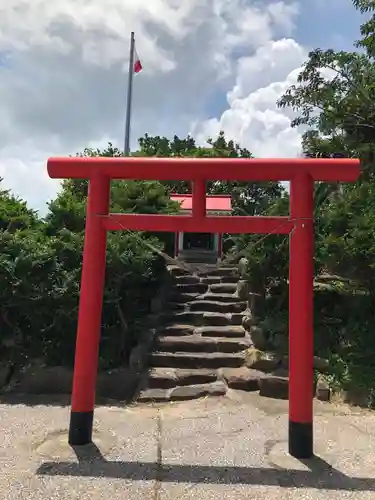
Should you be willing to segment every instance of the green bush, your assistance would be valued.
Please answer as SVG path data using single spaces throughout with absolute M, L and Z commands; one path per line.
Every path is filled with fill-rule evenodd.
M 75 346 L 83 237 L 67 230 L 59 231 L 58 236 L 46 237 L 42 234 L 24 234 L 23 230 L 15 233 L 0 232 L 0 243 L 1 323 L 1 358 L 21 365 L 33 358 L 42 358 L 48 364 L 57 364 L 72 365 Z M 164 261 L 158 256 L 143 248 L 140 242 L 142 238 L 131 233 L 126 235 L 114 234 L 109 236 L 107 256 L 106 283 L 104 294 L 102 332 L 102 341 L 106 359 L 104 364 L 110 366 L 124 362 L 131 348 L 136 342 L 132 335 L 136 321 L 147 313 L 150 300 L 155 294 L 165 272 Z M 120 337 L 124 327 L 121 323 L 122 314 L 126 317 L 127 326 L 122 351 L 118 349 Z

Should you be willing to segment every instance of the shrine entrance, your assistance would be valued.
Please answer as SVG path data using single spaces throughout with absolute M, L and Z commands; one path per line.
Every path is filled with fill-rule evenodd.
M 211 233 L 183 233 L 183 250 L 201 250 L 212 251 L 216 250 L 215 247 L 215 235 Z
M 215 264 L 222 258 L 222 234 L 209 232 L 185 232 L 181 230 L 175 234 L 175 250 L 174 257 L 181 260 L 191 262 L 199 262 Z M 211 195 L 205 194 L 205 213 L 209 216 L 220 216 L 232 214 L 231 195 Z M 192 212 L 193 197 L 192 194 L 172 194 L 170 198 L 180 204 L 180 212 L 185 215 L 191 216 Z
M 310 458 L 313 454 L 313 280 L 314 276 L 313 263 L 314 238 L 313 233 L 313 203 L 314 181 L 335 182 L 354 182 L 360 175 L 359 161 L 352 159 L 310 159 L 165 158 L 126 157 L 122 158 L 94 157 L 67 157 L 48 159 L 48 173 L 52 179 L 89 179 L 84 249 L 72 395 L 69 441 L 70 445 L 83 445 L 91 442 L 92 435 L 105 269 L 107 231 L 128 229 L 153 232 L 226 233 L 290 234 L 289 307 L 289 453 L 296 458 Z M 241 181 L 290 181 L 290 215 L 277 217 L 216 215 L 212 216 L 207 215 L 206 184 L 208 180 Z M 110 179 L 172 180 L 192 181 L 192 206 L 191 215 L 109 214 Z

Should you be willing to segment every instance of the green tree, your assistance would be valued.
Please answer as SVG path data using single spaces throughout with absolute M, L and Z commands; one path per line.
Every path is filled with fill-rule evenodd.
M 372 209 L 371 200 L 375 170 L 374 158 L 375 136 L 375 107 L 374 103 L 375 91 L 375 65 L 372 54 L 372 37 L 374 25 L 374 14 L 360 27 L 364 37 L 355 44 L 365 49 L 364 53 L 315 49 L 309 54 L 309 58 L 298 77 L 297 84 L 290 87 L 279 101 L 279 107 L 290 107 L 298 113 L 291 125 L 295 127 L 302 125 L 309 126 L 303 137 L 303 149 L 306 156 L 332 155 L 339 153 L 344 156 L 360 158 L 363 171 L 359 182 L 354 185 L 332 186 L 320 185 L 320 208 L 318 222 L 321 231 L 320 246 L 324 260 L 333 272 L 337 271 L 360 279 L 373 280 L 375 276 L 369 263 L 371 259 L 372 245 L 364 244 L 364 233 L 371 239 Z M 369 13 L 375 11 L 374 1 L 353 1 L 356 8 Z M 349 266 L 345 256 L 351 255 Z
M 14 371 L 15 367 L 26 363 L 30 358 L 48 356 L 52 346 L 56 345 L 52 331 L 57 333 L 55 340 L 60 341 L 67 340 L 65 326 L 72 321 L 71 311 L 78 293 L 78 281 L 71 271 L 62 265 L 62 260 L 68 258 L 70 246 L 76 247 L 77 242 L 73 240 L 69 242 L 61 253 L 62 241 L 55 238 L 45 238 L 43 221 L 38 218 L 35 212 L 29 209 L 24 201 L 11 195 L 9 191 L 2 190 L 0 196 L 1 217 L 0 238 L 0 333 L 0 359 L 8 363 L 9 375 Z M 74 255 L 78 255 L 80 249 L 74 248 Z M 76 261 L 76 268 L 79 269 L 80 260 Z M 56 257 L 60 252 L 61 260 Z M 65 344 L 69 348 L 69 340 Z M 64 357 L 64 352 L 59 353 Z
M 335 379 L 344 387 L 373 386 L 375 343 L 373 339 L 373 316 L 371 309 L 375 296 L 374 252 L 375 220 L 374 188 L 375 170 L 375 100 L 375 2 L 371 0 L 353 0 L 354 7 L 368 16 L 361 26 L 361 39 L 355 42 L 353 52 L 316 49 L 311 52 L 297 80 L 297 84 L 290 87 L 278 102 L 278 106 L 292 108 L 297 115 L 292 122 L 293 127 L 303 126 L 307 128 L 303 136 L 303 151 L 306 156 L 333 156 L 337 154 L 348 157 L 357 157 L 361 159 L 362 173 L 358 182 L 353 185 L 329 186 L 322 184 L 317 186 L 320 202 L 316 226 L 319 241 L 318 252 L 321 267 L 355 281 L 355 286 L 351 288 L 347 286 L 332 295 L 329 307 L 321 302 L 328 296 L 326 292 L 316 294 L 316 304 L 321 306 L 320 318 L 325 317 L 324 333 L 325 338 L 330 338 L 330 355 L 337 369 Z M 341 321 L 339 330 L 337 321 Z
M 170 213 L 178 211 L 178 204 L 170 200 L 167 188 L 157 181 L 128 181 L 116 180 L 111 182 L 110 212 L 140 213 Z M 88 180 L 70 179 L 62 181 L 62 188 L 55 199 L 49 205 L 49 212 L 46 217 L 49 231 L 53 233 L 62 228 L 67 228 L 74 232 L 82 232 L 84 228 L 85 213 L 88 189 Z M 124 154 L 110 142 L 104 150 L 86 148 L 83 152 L 76 155 L 82 157 L 120 157 Z
M 172 157 L 243 158 L 252 158 L 252 154 L 245 148 L 241 148 L 238 144 L 225 138 L 224 132 L 220 132 L 216 139 L 208 138 L 206 147 L 196 145 L 195 140 L 189 136 L 184 139 L 174 136 L 173 141 L 163 137 L 151 137 L 146 135 L 138 140 L 140 148 L 136 155 L 143 156 Z M 241 182 L 235 181 L 231 182 L 212 180 L 207 183 L 207 193 L 212 195 L 219 194 L 232 194 L 233 215 L 256 215 L 264 212 L 274 199 L 281 196 L 283 189 L 279 183 L 269 182 Z M 172 180 L 163 183 L 170 192 L 182 194 L 191 192 L 190 182 Z
M 22 200 L 14 196 L 10 191 L 11 190 L 2 189 L 1 184 L 3 180 L 0 176 L 0 231 L 14 232 L 21 229 L 32 228 L 37 228 L 40 224 L 36 212 L 28 208 L 26 203 Z

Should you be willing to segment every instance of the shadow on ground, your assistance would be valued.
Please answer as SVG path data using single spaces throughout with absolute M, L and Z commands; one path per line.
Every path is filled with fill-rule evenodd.
M 62 407 L 71 405 L 71 394 L 32 394 L 12 393 L 4 394 L 4 393 L 0 395 L 0 404 L 15 405 L 37 406 L 41 405 Z M 114 406 L 123 407 L 131 403 L 134 400 L 117 400 L 113 399 L 97 398 L 96 405 L 101 406 Z
M 309 460 L 300 461 L 310 470 L 305 471 L 295 470 L 284 470 L 272 468 L 249 467 L 164 464 L 156 462 L 143 462 L 107 461 L 96 446 L 93 444 L 88 446 L 74 448 L 79 463 L 65 462 L 45 462 L 37 469 L 37 475 L 111 478 L 138 481 L 156 481 L 168 483 L 190 483 L 277 486 L 287 488 L 305 488 L 344 491 L 375 491 L 375 480 L 371 478 L 355 478 L 347 476 L 332 467 L 322 459 L 316 456 Z

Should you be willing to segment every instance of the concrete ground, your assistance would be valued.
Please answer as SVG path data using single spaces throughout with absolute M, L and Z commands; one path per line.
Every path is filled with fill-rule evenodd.
M 55 499 L 188 500 L 229 499 L 233 500 L 336 499 L 375 499 L 375 413 L 358 409 L 317 402 L 315 408 L 315 459 L 303 463 L 287 455 L 287 402 L 261 398 L 258 394 L 230 393 L 227 397 L 169 404 L 157 407 L 147 406 L 135 406 L 126 408 L 103 406 L 96 409 L 95 445 L 74 451 L 67 444 L 66 430 L 69 414 L 68 406 L 9 404 L 0 404 L 0 498 L 4 500 L 39 499 Z

